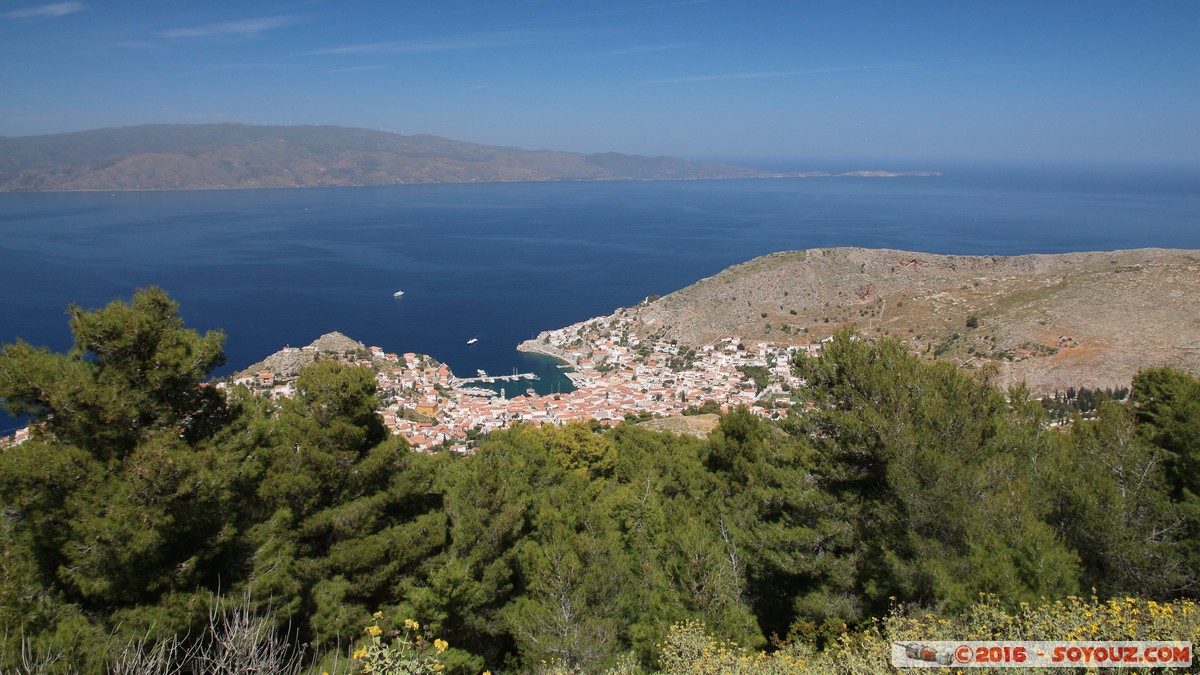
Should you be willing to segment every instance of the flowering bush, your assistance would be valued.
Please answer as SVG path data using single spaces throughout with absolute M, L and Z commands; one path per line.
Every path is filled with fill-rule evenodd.
M 379 625 L 383 618 L 382 612 L 376 612 L 371 623 L 364 628 L 367 638 L 351 656 L 358 665 L 358 672 L 379 675 L 427 675 L 442 672 L 445 667 L 439 657 L 448 649 L 448 643 L 439 639 L 430 640 L 422 631 L 419 623 L 412 619 L 404 619 L 399 630 L 387 631 L 386 636 L 392 638 L 390 645 L 385 639 L 385 630 Z
M 809 650 L 791 648 L 771 654 L 752 650 L 732 641 L 720 640 L 709 635 L 703 623 L 688 620 L 671 626 L 665 641 L 659 645 L 661 672 L 672 675 L 685 673 L 699 675 L 736 674 L 762 673 L 768 675 L 791 673 L 809 673 L 824 672 L 819 668 L 811 668 L 804 657 Z
M 937 618 L 931 614 L 902 616 L 895 610 L 883 623 L 890 640 L 920 639 L 935 640 L 1079 640 L 1100 641 L 1181 640 L 1200 641 L 1200 612 L 1193 600 L 1161 603 L 1128 597 L 1103 601 L 1094 595 L 1089 599 L 1073 596 L 1037 605 L 1022 602 L 1015 608 L 1008 607 L 993 596 L 985 596 L 952 621 Z
M 980 600 L 959 615 L 946 618 L 930 613 L 913 613 L 898 605 L 883 619 L 875 619 L 864 630 L 844 633 L 820 650 L 798 640 L 787 641 L 774 654 L 756 651 L 709 636 L 703 623 L 688 621 L 675 624 L 659 647 L 661 672 L 669 674 L 748 673 L 778 674 L 823 673 L 854 675 L 892 674 L 891 645 L 895 642 L 955 640 L 1010 640 L 1033 641 L 1072 640 L 1103 641 L 1180 640 L 1200 644 L 1200 611 L 1193 600 L 1159 603 L 1129 597 L 1104 601 L 1074 597 L 1038 604 L 1021 603 L 1015 607 L 1005 605 L 993 596 L 981 596 Z M 971 668 L 971 675 L 1010 672 L 1006 669 Z M 1142 670 L 1121 669 L 1131 675 Z M 1076 672 L 1068 668 L 1058 672 Z

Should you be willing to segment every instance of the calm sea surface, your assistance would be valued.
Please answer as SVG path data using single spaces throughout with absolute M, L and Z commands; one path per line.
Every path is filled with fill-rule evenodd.
M 463 375 L 534 370 L 542 373 L 541 390 L 569 386 L 549 360 L 514 352 L 515 345 L 542 330 L 563 326 L 682 287 L 731 265 L 774 251 L 834 246 L 886 247 L 936 253 L 1008 255 L 1147 247 L 1200 248 L 1200 175 L 1172 173 L 987 172 L 962 170 L 939 177 L 782 179 L 678 182 L 542 183 L 134 193 L 37 193 L 0 195 L 0 343 L 18 339 L 64 351 L 71 343 L 64 310 L 72 302 L 92 309 L 153 283 L 175 297 L 190 328 L 225 330 L 228 364 L 222 374 L 247 365 L 286 345 L 303 345 L 334 329 L 388 351 L 429 353 Z M 9 433 L 18 423 L 0 413 L 0 433 Z

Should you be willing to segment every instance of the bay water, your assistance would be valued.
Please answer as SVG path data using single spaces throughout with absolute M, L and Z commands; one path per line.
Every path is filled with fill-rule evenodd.
M 541 393 L 570 386 L 552 360 L 513 351 L 521 340 L 680 288 L 758 255 L 784 250 L 839 246 L 892 248 L 940 254 L 1003 255 L 1156 247 L 1200 249 L 1200 175 L 1195 171 L 1056 170 L 1011 168 L 945 170 L 941 177 L 793 178 L 718 181 L 510 183 L 302 189 L 138 192 L 0 193 L 0 344 L 20 339 L 61 351 L 71 346 L 65 311 L 69 303 L 93 309 L 148 285 L 161 286 L 179 303 L 185 323 L 196 330 L 224 329 L 228 362 L 219 375 L 241 369 L 285 346 L 301 346 L 332 330 L 387 351 L 426 353 L 449 364 L 457 375 L 537 371 Z M 11 433 L 20 422 L 0 413 L 0 434 Z

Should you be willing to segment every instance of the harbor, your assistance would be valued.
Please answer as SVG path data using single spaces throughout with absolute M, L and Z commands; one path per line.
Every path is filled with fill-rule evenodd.
M 456 388 L 479 383 L 491 384 L 499 382 L 513 382 L 523 380 L 540 380 L 539 376 L 535 373 L 530 372 L 526 373 L 513 373 L 509 375 L 490 375 L 479 369 L 477 377 L 469 378 L 455 378 L 453 383 Z

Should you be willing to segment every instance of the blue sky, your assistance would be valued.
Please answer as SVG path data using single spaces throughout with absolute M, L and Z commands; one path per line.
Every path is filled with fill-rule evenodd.
M 336 124 L 526 148 L 702 157 L 749 157 L 1199 164 L 1200 160 L 1200 0 L 1151 2 L 1003 1 L 780 2 L 765 0 L 457 0 L 368 1 L 86 0 L 59 2 L 0 0 L 0 135 L 19 136 L 148 123 Z

